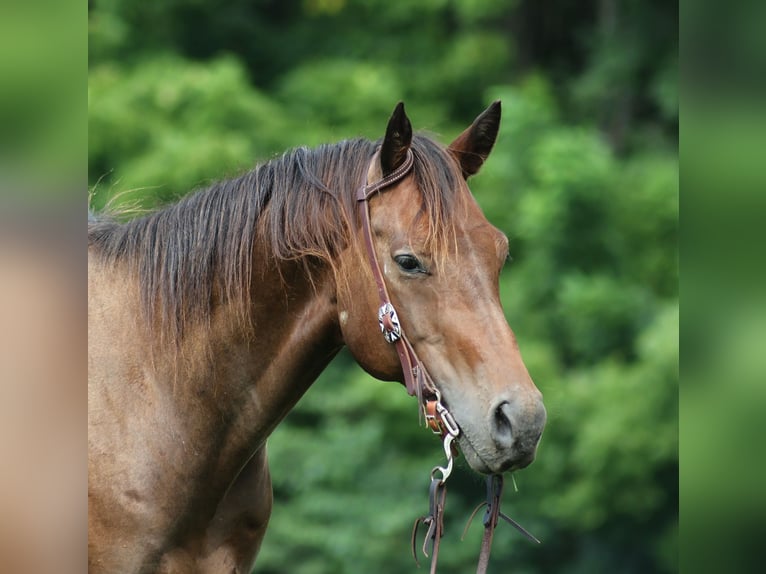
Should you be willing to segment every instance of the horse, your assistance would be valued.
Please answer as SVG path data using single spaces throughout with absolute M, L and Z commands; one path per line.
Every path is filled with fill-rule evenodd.
M 533 462 L 546 419 L 542 396 L 530 377 L 499 301 L 499 275 L 508 255 L 508 238 L 488 222 L 466 184 L 488 157 L 499 131 L 501 105 L 495 101 L 446 148 L 421 132 L 414 134 L 402 102 L 396 106 L 381 140 L 352 139 L 313 148 L 297 147 L 235 178 L 215 183 L 164 208 L 127 221 L 104 214 L 88 224 L 89 428 L 88 488 L 89 566 L 90 573 L 249 572 L 255 561 L 274 504 L 267 458 L 267 438 L 344 345 L 361 367 L 378 380 L 405 382 L 412 394 L 438 396 L 438 407 L 450 412 L 451 434 L 471 469 L 488 476 L 522 468 Z M 407 349 L 390 343 L 394 327 Z M 392 307 L 384 313 L 381 297 Z

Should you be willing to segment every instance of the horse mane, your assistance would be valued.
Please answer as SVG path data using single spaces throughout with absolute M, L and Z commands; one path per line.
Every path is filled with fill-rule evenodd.
M 379 144 L 365 139 L 354 139 L 312 148 L 301 147 L 290 150 L 238 177 L 213 184 L 153 213 L 120 224 L 113 215 L 88 220 L 88 245 L 106 265 L 126 264 L 140 285 L 143 319 L 156 340 L 178 345 L 190 325 L 210 320 L 215 304 L 219 302 L 232 305 L 238 316 L 247 326 L 252 293 L 250 288 L 255 244 L 264 245 L 275 261 L 301 261 L 309 275 L 324 264 L 334 269 L 334 256 L 353 242 L 357 225 L 355 191 L 366 179 L 369 163 Z M 443 146 L 426 136 L 417 133 L 411 147 L 415 159 L 413 173 L 422 196 L 420 216 L 426 218 L 430 246 L 435 255 L 444 250 L 454 233 L 450 218 L 463 179 L 458 165 Z

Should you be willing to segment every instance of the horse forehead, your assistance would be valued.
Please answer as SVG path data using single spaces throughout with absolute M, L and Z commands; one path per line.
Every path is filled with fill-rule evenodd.
M 426 200 L 412 177 L 409 177 L 397 185 L 382 193 L 387 199 L 382 203 L 389 216 L 397 216 L 395 220 L 408 226 L 413 225 L 427 227 L 427 214 L 429 210 L 426 206 Z M 449 224 L 455 229 L 468 230 L 484 224 L 489 225 L 486 219 L 467 186 L 463 186 L 459 189 L 449 191 L 453 196 L 450 202 L 452 207 L 451 213 L 447 214 L 445 224 Z
M 474 221 L 472 225 L 464 225 L 456 229 L 456 242 L 459 251 L 472 254 L 478 259 L 489 265 L 493 265 L 498 261 L 504 261 L 508 255 L 509 243 L 506 235 L 486 220 L 482 215 L 480 221 Z
M 384 191 L 372 207 L 373 227 L 376 231 L 385 229 L 404 240 L 418 242 L 427 238 L 430 231 L 428 211 L 424 204 L 424 199 L 413 178 L 409 178 L 400 184 Z M 487 220 L 483 212 L 467 188 L 456 191 L 451 212 L 442 224 L 451 227 L 457 245 L 465 250 L 482 252 L 493 258 L 496 254 L 503 259 L 507 254 L 508 241 L 505 235 Z

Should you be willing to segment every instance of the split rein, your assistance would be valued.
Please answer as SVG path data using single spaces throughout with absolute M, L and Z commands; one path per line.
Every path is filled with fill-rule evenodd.
M 410 395 L 417 397 L 428 427 L 441 437 L 447 462 L 446 466 L 436 466 L 432 469 L 429 493 L 429 514 L 418 518 L 414 523 L 412 535 L 412 546 L 413 556 L 419 567 L 415 546 L 419 527 L 423 525 L 427 529 L 422 548 L 423 555 L 431 558 L 431 574 L 436 572 L 440 540 L 443 535 L 443 522 L 446 497 L 446 481 L 452 472 L 454 457 L 457 453 L 453 443 L 460 433 L 460 429 L 452 415 L 441 401 L 441 394 L 404 333 L 396 311 L 390 299 L 374 247 L 370 216 L 369 200 L 372 196 L 406 177 L 411 170 L 414 162 L 414 157 L 411 150 L 407 150 L 406 158 L 398 168 L 383 178 L 370 184 L 362 184 L 357 193 L 357 200 L 367 254 L 378 292 L 380 303 L 378 314 L 380 328 L 386 341 L 394 345 L 402 367 L 405 387 Z M 532 541 L 540 542 L 516 522 L 500 511 L 503 482 L 503 475 L 495 474 L 487 477 L 487 499 L 473 511 L 465 528 L 464 535 L 476 513 L 486 505 L 485 514 L 483 518 L 484 532 L 477 570 L 477 574 L 484 574 L 487 569 L 494 530 L 501 517 Z

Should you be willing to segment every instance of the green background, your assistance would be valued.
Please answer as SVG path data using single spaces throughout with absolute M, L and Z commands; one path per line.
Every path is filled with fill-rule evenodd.
M 427 129 L 447 144 L 493 99 L 503 100 L 503 122 L 496 148 L 471 186 L 489 220 L 510 236 L 512 258 L 501 278 L 501 298 L 530 373 L 545 397 L 549 418 L 536 463 L 516 475 L 517 493 L 508 481 L 503 509 L 543 540 L 532 546 L 509 527 L 497 530 L 489 572 L 540 573 L 636 573 L 677 571 L 678 439 L 678 179 L 677 4 L 654 1 L 425 0 L 421 2 L 389 2 L 381 0 L 155 1 L 103 0 L 92 4 L 89 16 L 89 184 L 92 206 L 153 208 L 214 180 L 236 175 L 292 146 L 318 144 L 355 136 L 380 137 L 396 101 L 404 100 L 415 129 Z M 443 458 L 437 439 L 417 424 L 416 404 L 399 385 L 374 381 L 342 353 L 268 441 L 276 504 L 255 573 L 415 572 L 408 544 L 412 521 L 427 510 L 428 471 Z M 483 481 L 461 462 L 451 481 L 439 572 L 468 572 L 474 569 L 482 532 L 478 521 L 460 543 L 464 520 L 483 496 Z

